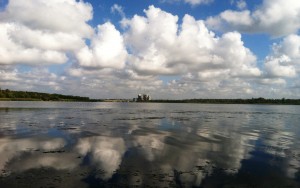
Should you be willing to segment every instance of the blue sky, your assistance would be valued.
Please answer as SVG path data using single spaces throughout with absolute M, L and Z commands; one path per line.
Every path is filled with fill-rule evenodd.
M 88 96 L 94 98 L 133 98 L 137 93 L 146 92 L 156 98 L 246 98 L 257 97 L 280 98 L 299 98 L 300 46 L 300 3 L 296 0 L 129 0 L 55 0 L 51 1 L 43 0 L 0 0 L 0 75 L 0 87 L 18 90 L 27 90 Z

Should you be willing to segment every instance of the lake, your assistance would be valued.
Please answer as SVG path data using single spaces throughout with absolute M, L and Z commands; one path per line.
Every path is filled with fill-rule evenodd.
M 254 105 L 182 104 L 146 103 L 107 103 L 53 102 L 0 102 L 0 187 L 138 187 L 300 187 L 300 106 Z

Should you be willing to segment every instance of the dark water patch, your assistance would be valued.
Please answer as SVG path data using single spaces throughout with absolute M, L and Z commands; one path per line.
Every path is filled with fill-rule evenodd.
M 178 121 L 189 121 L 192 119 L 188 117 L 171 117 L 171 119 Z
M 216 144 L 220 142 L 220 140 L 219 140 L 198 135 L 194 135 L 178 136 L 175 135 L 171 136 L 167 136 L 164 141 L 165 143 L 169 145 L 174 146 L 181 148 L 187 148 L 195 146 L 197 146 L 197 144 L 206 143 L 214 143 Z
M 77 127 L 59 127 L 58 130 L 77 130 L 79 128 Z
M 142 127 L 142 126 L 137 129 L 133 131 L 132 132 L 131 134 L 135 136 L 150 135 L 160 135 L 165 134 L 165 133 L 156 129 L 147 127 Z
M 53 150 L 51 151 L 43 151 L 44 154 L 53 153 L 63 153 L 67 152 L 64 150 Z
M 259 137 L 259 134 L 256 132 L 251 131 L 247 130 L 249 131 L 234 130 L 232 132 L 238 135 L 241 135 L 246 136 L 250 138 L 253 138 L 253 140 L 256 136 L 256 138 Z
M 138 118 L 133 117 L 129 118 L 117 118 L 113 120 L 116 120 L 129 121 L 141 120 L 144 118 Z
M 164 118 L 166 117 L 154 117 L 156 116 L 152 117 L 151 116 L 149 117 L 131 117 L 117 118 L 113 120 L 121 120 L 128 121 L 143 120 L 159 120 Z
M 201 112 L 203 111 L 175 111 L 171 113 L 180 114 L 192 114 Z
M 166 118 L 164 117 L 157 117 L 153 116 L 155 117 L 145 117 L 144 119 L 154 120 L 158 120 Z
M 83 130 L 79 133 L 81 135 L 79 136 L 80 138 L 91 137 L 95 136 L 99 136 L 102 134 L 93 131 L 89 131 Z
M 87 187 L 89 186 L 82 181 L 78 177 L 77 173 L 64 170 L 57 170 L 50 168 L 42 168 L 38 169 L 32 169 L 25 171 L 21 173 L 13 173 L 8 176 L 4 178 L 0 178 L 0 186 L 3 187 L 8 187 L 17 188 L 22 187 L 29 188 L 42 188 L 40 187 L 48 188 L 53 187 L 57 188 L 70 187 Z

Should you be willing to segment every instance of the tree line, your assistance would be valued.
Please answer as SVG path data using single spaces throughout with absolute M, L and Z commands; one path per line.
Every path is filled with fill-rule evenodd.
M 0 100 L 15 101 L 23 101 L 27 100 L 32 101 L 80 101 L 85 102 L 100 101 L 98 100 L 91 99 L 88 97 L 84 97 L 68 95 L 56 94 L 42 93 L 38 92 L 22 91 L 13 91 L 8 89 L 2 90 L 0 87 Z
M 116 100 L 91 99 L 88 97 L 75 96 L 71 95 L 53 94 L 36 92 L 24 91 L 15 91 L 7 89 L 2 90 L 0 87 L 0 100 L 5 101 L 68 101 L 91 102 L 126 102 L 129 100 L 122 99 Z M 160 103 L 192 103 L 213 104 L 275 104 L 296 105 L 300 105 L 300 99 L 284 99 L 286 98 L 278 99 L 267 99 L 260 97 L 261 98 L 241 99 L 194 99 L 172 100 L 167 100 L 163 99 L 147 101 L 145 102 Z
M 151 102 L 171 103 L 193 103 L 212 104 L 277 104 L 296 105 L 300 105 L 300 99 L 284 99 L 286 98 L 278 99 L 267 99 L 260 97 L 261 98 L 242 99 L 194 99 L 174 100 L 152 100 Z

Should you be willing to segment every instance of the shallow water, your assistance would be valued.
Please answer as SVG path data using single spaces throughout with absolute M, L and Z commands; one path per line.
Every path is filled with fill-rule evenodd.
M 220 105 L 186 104 L 120 103 L 80 103 L 48 102 L 0 102 L 0 187 L 130 187 L 135 186 L 148 187 L 300 187 L 300 106 L 252 105 Z

